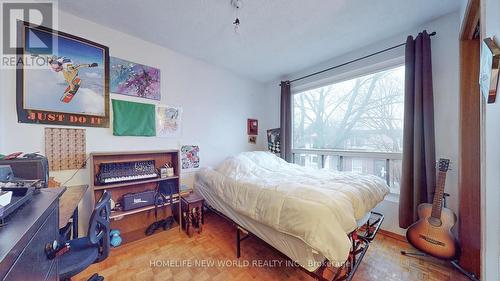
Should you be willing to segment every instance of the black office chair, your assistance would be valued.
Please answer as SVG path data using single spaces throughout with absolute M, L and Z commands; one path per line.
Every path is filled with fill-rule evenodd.
M 80 238 L 68 241 L 69 245 L 69 251 L 61 255 L 59 259 L 59 276 L 61 280 L 69 280 L 69 278 L 79 273 L 92 264 L 106 259 L 109 254 L 110 247 L 109 236 L 110 229 L 109 224 L 111 192 L 104 191 L 103 195 L 96 205 L 91 217 L 87 237 Z M 95 274 L 90 280 L 102 280 L 103 278 Z

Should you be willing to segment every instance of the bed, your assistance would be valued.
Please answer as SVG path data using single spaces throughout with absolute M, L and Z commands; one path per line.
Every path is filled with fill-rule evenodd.
M 371 212 L 374 207 L 383 200 L 390 190 L 385 182 L 377 176 L 314 169 L 288 163 L 275 155 L 267 152 L 245 152 L 233 157 L 228 158 L 216 168 L 206 168 L 197 172 L 194 189 L 204 197 L 210 208 L 237 224 L 238 241 L 237 250 L 239 258 L 239 240 L 240 230 L 253 234 L 296 262 L 308 272 L 318 272 L 319 268 L 325 265 L 325 261 L 338 268 L 348 263 L 353 267 L 359 265 L 360 258 L 354 254 L 365 253 L 373 234 L 372 227 L 378 229 L 383 218 L 381 214 Z M 364 225 L 367 236 L 359 238 L 356 232 Z M 374 223 L 369 221 L 374 215 L 378 216 Z M 353 264 L 353 259 L 357 257 L 357 264 Z

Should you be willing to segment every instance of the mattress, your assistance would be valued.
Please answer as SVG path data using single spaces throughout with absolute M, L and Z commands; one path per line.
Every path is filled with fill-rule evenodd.
M 351 242 L 347 234 L 356 229 L 358 225 L 375 206 L 383 200 L 389 189 L 384 180 L 376 176 L 312 169 L 289 163 L 270 153 L 264 152 L 246 152 L 225 160 L 216 169 L 206 168 L 199 171 L 196 175 L 196 183 L 198 191 L 207 197 L 208 202 L 219 206 L 220 211 L 246 228 L 285 254 L 298 262 L 306 269 L 314 269 L 317 264 L 307 265 L 311 260 L 325 259 L 334 264 L 342 264 L 347 260 L 351 246 Z M 252 228 L 252 225 L 264 226 L 280 234 L 282 236 L 260 234 L 259 227 Z M 287 243 L 287 235 L 302 243 Z M 292 257 L 308 257 L 301 261 Z M 302 248 L 289 246 L 301 244 Z M 309 245 L 304 248 L 302 244 Z
M 285 233 L 280 232 L 270 227 L 244 215 L 238 213 L 216 195 L 211 188 L 206 186 L 200 182 L 195 182 L 194 187 L 195 191 L 202 195 L 210 206 L 223 214 L 239 225 L 258 237 L 282 253 L 305 269 L 311 272 L 315 271 L 325 259 L 323 255 L 311 247 L 303 241 L 295 237 Z M 366 223 L 370 216 L 369 211 L 361 219 L 357 220 L 357 226 L 360 227 Z

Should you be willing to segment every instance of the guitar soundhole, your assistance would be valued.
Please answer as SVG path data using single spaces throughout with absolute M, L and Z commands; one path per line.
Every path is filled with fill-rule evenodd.
M 432 226 L 437 227 L 441 226 L 442 224 L 441 220 L 437 218 L 431 217 L 429 217 L 428 221 Z
M 420 238 L 432 244 L 445 247 L 446 246 L 443 242 L 433 239 L 433 238 L 422 235 L 419 235 Z

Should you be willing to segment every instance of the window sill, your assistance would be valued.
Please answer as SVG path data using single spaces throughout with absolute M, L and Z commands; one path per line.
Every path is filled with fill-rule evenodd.
M 384 201 L 392 202 L 395 203 L 399 203 L 399 194 L 391 193 L 389 193 L 384 199 Z

